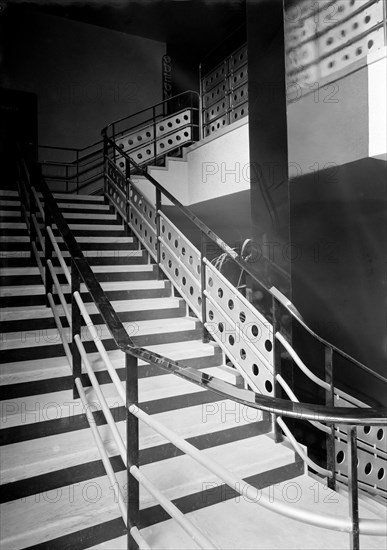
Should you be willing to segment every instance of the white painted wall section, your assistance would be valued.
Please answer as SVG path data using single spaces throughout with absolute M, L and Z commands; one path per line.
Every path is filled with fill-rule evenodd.
M 368 76 L 369 120 L 369 156 L 387 160 L 387 87 L 387 62 L 386 55 L 387 49 L 386 47 L 368 56 Z

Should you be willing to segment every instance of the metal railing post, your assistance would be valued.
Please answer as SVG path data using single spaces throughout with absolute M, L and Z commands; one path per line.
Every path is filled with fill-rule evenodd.
M 335 424 L 329 424 L 328 426 L 331 431 L 326 437 L 327 461 L 327 469 L 332 472 L 332 477 L 327 479 L 327 485 L 332 490 L 336 489 L 335 455 Z M 329 346 L 325 346 L 325 381 L 330 385 L 330 389 L 326 391 L 325 398 L 325 406 L 334 407 L 334 398 L 333 365 L 333 349 Z
M 206 305 L 206 298 L 204 293 L 206 286 L 206 271 L 205 260 L 207 256 L 207 238 L 204 232 L 202 230 L 201 235 L 201 249 L 200 253 L 201 269 L 201 300 L 202 322 L 203 326 L 202 341 L 205 343 L 210 341 L 208 330 L 204 327 L 207 320 Z
M 29 193 L 29 202 L 30 206 L 29 211 L 29 215 L 30 237 L 30 243 L 31 247 L 30 254 L 30 260 L 34 260 L 34 253 L 32 244 L 35 243 L 36 245 L 36 236 L 37 238 L 35 226 L 33 222 L 33 214 L 34 216 L 36 212 L 35 203 L 35 199 L 32 191 L 30 188 Z
M 69 180 L 68 169 L 68 165 L 66 164 L 66 192 L 67 194 L 69 191 Z
M 125 209 L 126 223 L 126 227 L 125 231 L 128 236 L 130 232 L 129 221 L 130 223 L 130 207 L 129 203 L 130 193 L 130 176 L 131 170 L 130 161 L 126 156 L 125 158 L 125 184 L 126 182 L 125 189 Z
M 80 275 L 74 261 L 71 259 L 71 305 L 72 309 L 71 313 L 72 319 L 72 325 L 71 329 L 72 335 L 72 342 L 71 346 L 72 356 L 72 367 L 73 389 L 73 398 L 78 400 L 79 394 L 75 382 L 75 378 L 81 378 L 81 355 L 75 340 L 75 336 L 78 335 L 81 339 L 81 315 L 79 307 L 74 295 L 75 292 L 80 292 Z
M 50 292 L 52 295 L 53 282 L 51 272 L 48 265 L 48 260 L 52 260 L 53 246 L 47 230 L 47 228 L 51 226 L 52 222 L 52 218 L 47 201 L 45 201 L 44 208 L 44 217 L 45 239 L 45 249 L 44 253 L 45 267 L 45 283 L 46 305 L 47 307 L 51 307 L 47 296 Z
M 161 261 L 161 248 L 160 244 L 161 226 L 161 221 L 160 216 L 162 199 L 161 196 L 161 191 L 158 189 L 156 189 L 156 254 L 157 270 L 157 274 L 158 280 L 162 279 L 162 271 L 160 267 Z
M 360 546 L 359 535 L 359 509 L 358 494 L 357 449 L 357 430 L 356 426 L 348 426 L 347 433 L 348 440 L 347 443 L 347 454 L 348 476 L 349 506 L 349 512 L 352 523 L 352 531 L 350 534 L 350 550 L 359 550 Z
M 108 140 L 106 134 L 104 134 L 103 145 L 104 168 L 104 195 L 107 196 L 107 183 L 108 163 Z
M 139 483 L 130 472 L 131 466 L 139 467 L 139 419 L 130 412 L 130 407 L 138 407 L 138 363 L 136 358 L 126 353 L 125 358 L 126 382 L 126 429 L 127 451 L 127 546 L 128 550 L 138 550 L 139 546 L 133 538 L 131 534 L 131 528 L 139 526 Z
M 273 368 L 274 390 L 274 397 L 276 398 L 281 397 L 282 390 L 276 379 L 277 375 L 281 375 L 281 345 L 276 337 L 276 333 L 280 332 L 281 324 L 281 318 L 280 305 L 274 296 L 272 296 L 273 328 Z M 273 414 L 273 423 L 275 442 L 278 443 L 283 441 L 283 436 L 282 431 L 276 420 L 277 415 Z
M 155 108 L 153 105 L 152 112 L 153 132 L 153 145 L 154 159 L 154 163 L 156 162 L 157 154 L 157 150 L 156 131 L 156 115 Z
M 113 124 L 112 127 L 112 140 L 115 144 L 115 124 Z M 113 151 L 113 157 L 115 163 L 116 161 L 116 150 L 114 146 Z

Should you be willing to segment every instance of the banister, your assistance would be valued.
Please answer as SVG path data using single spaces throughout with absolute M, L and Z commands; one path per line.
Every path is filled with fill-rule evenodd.
M 163 105 L 185 95 L 192 94 L 199 98 L 199 93 L 193 90 L 189 90 L 178 94 L 160 102 L 129 115 L 116 120 L 110 123 L 102 129 L 101 133 L 103 137 L 107 136 L 107 133 L 110 128 L 119 123 L 139 115 L 149 110 L 155 109 L 155 108 Z
M 153 184 L 155 188 L 159 191 L 170 201 L 202 232 L 213 241 L 225 252 L 232 258 L 235 263 L 249 275 L 260 285 L 262 289 L 275 298 L 282 304 L 296 321 L 314 338 L 324 345 L 330 348 L 344 358 L 350 361 L 370 375 L 375 377 L 380 381 L 387 384 L 387 379 L 374 371 L 333 344 L 321 337 L 310 328 L 290 300 L 284 300 L 283 295 L 274 287 L 269 287 L 265 285 L 248 265 L 247 263 L 240 259 L 239 255 L 228 245 L 212 230 L 193 213 L 189 208 L 185 206 L 177 199 L 154 178 L 150 175 L 139 165 L 109 137 L 105 136 L 107 143 L 112 146 L 115 150 L 119 150 L 122 156 L 140 172 L 149 181 Z
M 354 425 L 387 425 L 387 408 L 369 408 L 360 410 L 346 407 L 328 407 L 321 405 L 305 403 L 294 403 L 284 399 L 261 395 L 249 390 L 237 388 L 231 384 L 196 370 L 190 367 L 183 366 L 156 353 L 135 346 L 93 272 L 47 185 L 44 178 L 41 174 L 35 174 L 39 184 L 39 188 L 45 200 L 45 206 L 50 208 L 51 217 L 53 218 L 73 261 L 114 340 L 116 344 L 122 351 L 140 359 L 150 362 L 178 376 L 225 397 L 230 398 L 241 404 L 275 414 L 297 419 L 314 420 L 329 423 L 338 423 Z M 26 165 L 23 161 L 25 169 L 28 173 Z M 157 184 L 162 191 L 162 186 Z

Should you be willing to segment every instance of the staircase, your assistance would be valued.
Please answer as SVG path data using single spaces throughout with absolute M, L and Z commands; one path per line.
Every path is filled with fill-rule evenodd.
M 87 548 L 108 541 L 106 548 L 116 548 L 116 542 L 110 542 L 125 533 L 125 527 L 90 432 L 80 399 L 73 400 L 71 371 L 50 308 L 46 306 L 46 296 L 38 268 L 30 258 L 30 247 L 27 227 L 21 216 L 19 197 L 15 191 L 1 191 L 1 283 L 1 386 L 2 392 L 1 453 L 2 459 L 1 488 L 2 548 Z M 157 279 L 156 268 L 134 235 L 130 235 L 106 201 L 101 196 L 56 195 L 56 199 L 70 227 L 119 317 L 136 344 L 207 373 L 241 384 L 237 371 L 225 366 L 222 352 L 214 342 L 202 343 L 200 321 L 188 314 L 184 301 L 172 289 L 170 281 Z M 260 487 L 283 482 L 303 473 L 303 465 L 287 445 L 276 445 L 270 433 L 271 425 L 268 416 L 208 392 L 142 361 L 140 365 L 140 399 L 143 409 L 228 468 Z M 209 507 L 224 506 L 222 490 L 214 491 L 214 478 L 157 434 L 142 426 L 140 433 L 140 463 L 147 475 L 183 509 L 194 514 Z M 81 336 L 121 435 L 125 435 L 125 412 L 85 325 Z M 170 534 L 164 511 L 144 492 L 141 496 L 144 529 L 157 547 L 169 548 Z M 81 376 L 88 398 L 115 471 L 124 485 L 126 471 L 108 427 L 104 422 L 86 373 Z M 120 378 L 124 378 L 124 355 L 115 345 L 86 289 L 81 287 L 81 295 Z M 69 303 L 69 289 L 57 263 L 55 268 Z M 69 331 L 64 311 L 60 309 L 63 326 Z

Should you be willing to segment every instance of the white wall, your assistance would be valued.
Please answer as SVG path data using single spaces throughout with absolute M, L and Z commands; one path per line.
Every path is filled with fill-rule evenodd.
M 387 113 L 386 109 L 387 99 L 387 72 L 386 53 L 387 49 L 386 47 L 368 56 L 368 84 L 369 106 L 369 156 L 387 160 Z
M 186 153 L 185 160 L 168 158 L 166 167 L 154 167 L 149 169 L 149 174 L 168 190 L 183 204 L 187 206 L 219 197 L 250 189 L 248 117 L 231 125 L 227 128 L 189 147 Z M 136 180 L 147 198 L 153 202 L 155 197 L 153 188 L 143 178 Z M 163 204 L 170 205 L 169 201 L 163 200 Z

